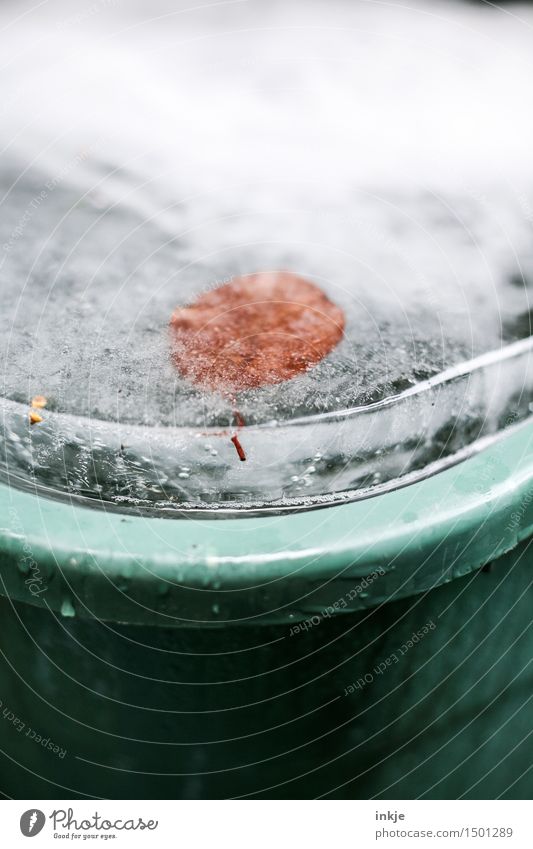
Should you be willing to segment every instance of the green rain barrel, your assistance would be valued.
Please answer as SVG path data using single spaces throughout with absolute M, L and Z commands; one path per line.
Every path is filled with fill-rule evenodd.
M 313 798 L 529 798 L 532 790 L 531 755 L 533 672 L 531 665 L 532 558 L 528 538 L 533 528 L 533 426 L 525 422 L 443 472 L 372 498 L 289 514 L 167 518 L 129 515 L 61 502 L 3 485 L 1 491 L 0 741 L 2 793 L 17 798 Z
M 533 528 L 533 183 L 531 149 L 532 8 L 463 3 L 347 2 L 343 0 L 170 4 L 137 3 L 81 3 L 79 15 L 66 3 L 40 3 L 20 14 L 12 3 L 0 3 L 0 199 L 0 792 L 16 798 L 342 798 L 531 798 L 532 564 L 528 540 Z M 217 290 L 236 281 L 255 309 L 220 336 Z M 192 343 L 206 310 L 215 323 L 198 348 Z M 284 278 L 270 289 L 257 285 L 256 273 Z M 225 350 L 231 375 L 210 371 Z M 233 313 L 227 289 L 221 314 Z M 201 304 L 190 325 L 186 308 Z M 38 417 L 27 419 L 36 396 Z

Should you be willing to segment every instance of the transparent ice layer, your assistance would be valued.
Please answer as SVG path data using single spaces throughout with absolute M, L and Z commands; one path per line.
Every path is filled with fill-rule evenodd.
M 2 215 L 0 219 L 0 242 L 5 248 L 2 260 L 2 310 L 0 314 L 0 396 L 26 404 L 36 394 L 47 396 L 51 411 L 134 425 L 207 428 L 230 426 L 235 403 L 247 426 L 335 412 L 386 399 L 450 367 L 530 335 L 530 286 L 533 282 L 533 229 L 524 201 L 501 189 L 477 199 L 457 194 L 435 196 L 419 189 L 373 193 L 353 187 L 333 203 L 326 198 L 308 209 L 303 199 L 296 208 L 294 187 L 277 186 L 278 209 L 252 214 L 235 208 L 229 222 L 222 212 L 228 201 L 212 197 L 208 205 L 191 199 L 181 205 L 182 226 L 171 235 L 154 221 L 147 221 L 125 202 L 102 207 L 66 179 L 34 210 L 31 203 L 51 176 L 33 169 L 21 175 L 4 160 Z M 173 310 L 236 275 L 274 269 L 294 271 L 315 282 L 345 312 L 345 337 L 329 356 L 309 372 L 281 384 L 241 393 L 237 399 L 199 389 L 182 378 L 172 363 L 170 322 Z
M 122 425 L 49 412 L 39 427 L 29 427 L 26 410 L 14 402 L 1 401 L 3 429 L 2 475 L 15 485 L 39 489 L 47 494 L 96 499 L 107 506 L 171 512 L 184 509 L 239 508 L 287 509 L 339 502 L 376 493 L 437 471 L 475 451 L 505 428 L 517 425 L 529 415 L 533 393 L 532 340 L 528 339 L 447 371 L 393 397 L 349 410 L 242 428 L 239 434 L 247 459 L 240 463 L 230 439 L 231 430 L 174 428 Z
M 529 105 L 533 67 L 532 10 L 524 6 L 519 17 L 484 5 L 324 2 L 250 2 L 192 9 L 140 1 L 125 8 L 109 4 L 73 16 L 67 3 L 50 4 L 12 20 L 0 9 L 0 47 L 7 68 L 0 84 L 0 475 L 14 484 L 122 509 L 288 509 L 367 495 L 443 468 L 529 416 L 532 399 L 530 360 L 533 223 L 532 114 Z M 290 270 L 315 282 L 346 313 L 345 339 L 318 366 L 286 383 L 241 393 L 234 399 L 189 385 L 172 365 L 169 321 L 174 308 L 237 275 L 268 270 Z M 28 424 L 29 403 L 36 394 L 48 399 L 41 424 Z M 241 462 L 232 443 L 237 409 L 246 425 L 237 432 L 247 458 Z

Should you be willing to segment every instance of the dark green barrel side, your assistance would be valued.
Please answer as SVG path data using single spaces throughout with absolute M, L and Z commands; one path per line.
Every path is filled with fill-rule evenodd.
M 15 798 L 103 797 L 108 798 L 346 797 L 351 798 L 530 798 L 533 791 L 531 735 L 533 731 L 533 588 L 533 425 L 514 430 L 463 463 L 406 488 L 360 502 L 297 515 L 206 521 L 132 518 L 65 504 L 0 486 L 0 791 Z
M 2 792 L 16 798 L 100 797 L 121 798 L 225 798 L 234 796 L 308 798 L 326 795 L 335 798 L 530 798 L 533 788 L 530 736 L 533 731 L 531 646 L 533 549 L 526 542 L 496 563 L 418 597 L 395 602 L 364 612 L 326 619 L 297 633 L 294 625 L 199 630 L 115 625 L 57 617 L 54 612 L 1 600 L 0 669 L 2 711 L 14 709 L 24 728 L 3 717 L 0 726 Z M 35 741 L 34 731 L 67 752 L 57 754 Z M 426 630 L 417 642 L 411 635 Z

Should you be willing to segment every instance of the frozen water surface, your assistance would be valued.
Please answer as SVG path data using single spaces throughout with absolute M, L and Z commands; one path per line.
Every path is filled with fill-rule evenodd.
M 86 4 L 73 16 L 69 5 L 46 6 L 20 17 L 9 4 L 1 11 L 0 46 L 7 65 L 1 84 L 0 222 L 2 473 L 16 483 L 120 505 L 169 510 L 186 506 L 299 505 L 361 494 L 437 468 L 526 417 L 532 400 L 530 287 L 533 283 L 533 123 L 529 91 L 533 70 L 533 13 L 526 7 L 491 8 L 456 4 L 399 4 L 317 2 L 235 3 L 184 9 L 159 4 Z M 316 282 L 346 313 L 345 339 L 316 368 L 285 383 L 241 393 L 235 402 L 247 425 L 238 433 L 248 458 L 241 464 L 229 437 L 235 432 L 233 406 L 223 395 L 191 387 L 172 366 L 168 325 L 173 309 L 237 275 L 275 269 L 293 271 Z M 28 403 L 36 393 L 49 398 L 42 424 L 29 428 Z

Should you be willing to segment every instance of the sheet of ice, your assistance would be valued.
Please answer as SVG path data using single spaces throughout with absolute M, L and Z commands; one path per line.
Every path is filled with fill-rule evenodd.
M 233 2 L 198 6 L 140 2 L 124 4 L 104 1 L 71 7 L 67 2 L 31 6 L 5 4 L 0 11 L 0 51 L 5 65 L 0 84 L 0 281 L 0 396 L 25 404 L 36 392 L 48 396 L 51 410 L 89 420 L 151 426 L 154 441 L 159 427 L 217 428 L 231 420 L 231 406 L 216 394 L 201 392 L 182 381 L 170 363 L 167 325 L 174 306 L 240 273 L 284 268 L 312 278 L 347 312 L 346 338 L 316 369 L 285 384 L 241 394 L 238 407 L 249 425 L 346 410 L 390 397 L 447 368 L 531 335 L 529 294 L 533 276 L 533 115 L 530 86 L 533 75 L 533 10 L 527 6 L 492 7 L 453 3 L 411 4 L 309 0 Z M 273 484 L 276 494 L 290 492 L 290 479 Z M 320 448 L 310 444 L 302 456 L 304 465 Z M 222 477 L 214 489 L 224 498 Z

